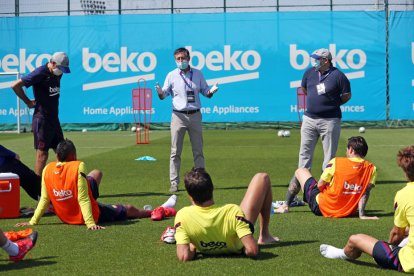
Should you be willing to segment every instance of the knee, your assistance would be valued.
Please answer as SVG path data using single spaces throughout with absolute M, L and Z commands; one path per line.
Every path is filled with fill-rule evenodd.
M 256 173 L 255 178 L 258 178 L 262 184 L 266 185 L 270 186 L 270 177 L 267 173 L 263 172 L 259 172 L 261 173 Z
M 46 151 L 38 150 L 37 153 L 37 159 L 41 161 L 46 161 L 48 158 L 48 151 Z
M 306 174 L 310 174 L 310 173 L 309 169 L 305 168 L 298 168 L 295 172 L 295 176 L 298 180 L 302 175 Z
M 361 235 L 359 234 L 354 234 L 350 236 L 348 242 L 349 245 L 353 247 L 355 247 L 358 243 L 361 238 Z

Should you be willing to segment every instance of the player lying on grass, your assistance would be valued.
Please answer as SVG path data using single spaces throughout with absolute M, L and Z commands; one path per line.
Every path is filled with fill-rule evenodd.
M 258 173 L 252 179 L 248 187 L 240 206 L 234 204 L 216 205 L 213 198 L 213 184 L 209 175 L 204 169 L 196 168 L 186 174 L 184 179 L 185 187 L 193 205 L 185 207 L 178 212 L 175 221 L 176 234 L 175 235 L 177 245 L 176 248 L 178 259 L 183 262 L 193 260 L 196 255 L 196 251 L 205 254 L 244 254 L 250 257 L 254 257 L 259 253 L 258 244 L 268 244 L 277 242 L 279 239 L 271 235 L 268 228 L 272 198 L 271 184 L 269 176 L 265 173 Z M 253 237 L 254 225 L 258 217 L 260 218 L 260 229 L 258 241 L 257 243 Z
M 363 252 L 373 257 L 379 266 L 383 268 L 396 270 L 403 272 L 414 273 L 414 231 L 411 226 L 414 222 L 414 145 L 403 149 L 397 155 L 397 163 L 403 170 L 407 179 L 409 182 L 404 188 L 397 192 L 394 201 L 394 225 L 390 232 L 388 242 L 382 241 L 368 235 L 362 234 L 352 235 L 343 249 L 324 244 L 320 245 L 320 252 L 324 257 L 334 259 L 342 259 L 346 260 L 359 258 Z M 407 228 L 409 228 L 408 239 L 408 244 L 404 245 L 407 241 L 404 237 Z
M 176 197 L 172 197 L 162 206 L 153 210 L 155 211 L 139 209 L 131 205 L 108 205 L 96 202 L 99 195 L 99 187 L 102 177 L 102 172 L 96 169 L 87 174 L 86 173 L 85 163 L 77 160 L 76 149 L 72 141 L 66 139 L 59 143 L 56 150 L 57 162 L 51 162 L 45 168 L 42 175 L 42 188 L 40 201 L 30 222 L 17 223 L 16 226 L 36 225 L 48 207 L 50 200 L 52 203 L 56 214 L 64 223 L 71 224 L 85 224 L 89 230 L 94 230 L 105 229 L 97 223 L 120 221 L 130 219 L 151 217 L 154 220 L 160 220 L 167 216 L 174 216 L 176 212 L 173 208 L 176 202 Z
M 18 262 L 22 260 L 25 256 L 36 244 L 37 238 L 38 233 L 29 229 L 17 232 L 4 232 L 0 230 L 0 246 L 3 250 L 7 252 L 9 256 L 9 260 L 13 262 Z M 21 235 L 22 232 L 25 235 Z
M 314 214 L 320 216 L 341 218 L 355 215 L 358 209 L 360 219 L 378 219 L 378 217 L 365 215 L 365 207 L 369 197 L 370 191 L 375 186 L 376 174 L 376 167 L 371 163 L 363 159 L 366 155 L 368 151 L 368 145 L 362 136 L 348 138 L 346 157 L 336 157 L 329 162 L 322 174 L 318 183 L 307 168 L 300 168 L 296 170 L 295 174 L 300 183 L 301 187 L 304 192 L 304 201 L 308 203 L 311 210 Z M 287 202 L 277 209 L 276 213 L 288 213 L 290 202 Z M 293 198 L 300 192 L 289 187 L 287 198 Z

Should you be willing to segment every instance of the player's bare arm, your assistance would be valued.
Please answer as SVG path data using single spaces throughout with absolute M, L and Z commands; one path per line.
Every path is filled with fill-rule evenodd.
M 405 235 L 405 226 L 404 228 L 400 228 L 394 225 L 390 232 L 388 243 L 392 244 L 397 245 L 404 239 Z
M 245 236 L 240 239 L 244 246 L 244 252 L 246 256 L 250 257 L 254 257 L 258 255 L 259 251 L 258 245 L 257 244 L 253 237 L 254 236 L 250 234 Z
M 35 105 L 35 101 L 30 100 L 25 93 L 23 89 L 24 84 L 22 80 L 20 79 L 13 83 L 11 87 L 15 93 L 29 108 L 33 108 Z
M 351 94 L 350 92 L 346 92 L 348 93 L 344 93 L 341 95 L 341 99 L 343 105 L 344 104 L 350 100 L 352 95 Z
M 329 186 L 329 183 L 324 181 L 324 180 L 321 179 L 319 180 L 317 185 L 320 191 L 323 191 L 327 186 L 328 184 Z
M 367 216 L 365 212 L 365 208 L 368 201 L 371 189 L 375 187 L 373 186 L 375 185 L 369 184 L 364 194 L 361 198 L 358 204 L 358 208 L 359 216 L 360 219 L 369 220 L 373 220 L 380 219 L 376 216 Z
M 196 249 L 194 245 L 190 244 L 179 244 L 176 246 L 176 250 L 177 258 L 180 260 L 178 261 L 185 262 L 190 261 L 194 259 L 196 254 Z

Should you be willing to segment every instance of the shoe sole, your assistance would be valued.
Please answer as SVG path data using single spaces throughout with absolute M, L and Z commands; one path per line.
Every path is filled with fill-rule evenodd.
M 31 238 L 33 246 L 32 245 L 32 249 L 35 245 L 37 241 L 38 236 L 38 232 L 37 231 L 33 231 L 31 235 L 28 236 Z

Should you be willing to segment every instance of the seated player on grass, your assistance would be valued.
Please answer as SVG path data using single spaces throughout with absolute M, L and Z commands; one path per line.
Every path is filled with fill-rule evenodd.
M 0 230 L 0 246 L 3 250 L 7 252 L 9 256 L 9 260 L 13 262 L 18 262 L 22 260 L 25 256 L 36 244 L 37 238 L 38 233 L 29 229 L 17 232 L 4 232 Z M 18 235 L 22 233 L 25 235 Z
M 299 181 L 304 194 L 304 201 L 308 203 L 311 210 L 315 215 L 329 217 L 341 218 L 355 215 L 358 209 L 360 219 L 379 219 L 375 216 L 366 216 L 365 211 L 365 207 L 369 198 L 370 190 L 374 187 L 376 178 L 376 167 L 371 163 L 363 159 L 366 155 L 368 151 L 368 145 L 362 136 L 348 138 L 346 157 L 337 157 L 331 160 L 326 167 L 321 176 L 318 183 L 307 168 L 300 168 L 296 170 L 295 175 Z M 277 213 L 287 213 L 289 209 L 288 201 L 276 210 Z M 294 191 L 289 188 L 287 198 L 296 196 L 299 191 Z
M 186 190 L 192 202 L 192 206 L 186 207 L 177 212 L 175 223 L 176 232 L 175 236 L 176 242 L 176 251 L 178 259 L 183 262 L 193 260 L 197 251 L 203 254 L 244 254 L 250 257 L 254 257 L 259 253 L 258 244 L 271 244 L 280 240 L 269 233 L 269 219 L 271 210 L 272 196 L 270 177 L 265 173 L 258 173 L 252 179 L 248 187 L 240 206 L 234 204 L 216 205 L 213 199 L 213 184 L 209 175 L 204 169 L 198 168 L 193 169 L 185 175 L 184 181 Z M 260 218 L 260 229 L 258 243 L 253 239 L 254 225 L 258 217 Z
M 59 143 L 56 150 L 57 162 L 52 162 L 47 165 L 43 171 L 42 178 L 42 185 L 41 198 L 33 216 L 30 221 L 16 224 L 18 226 L 34 225 L 38 223 L 51 201 L 55 212 L 62 222 L 69 224 L 85 224 L 89 230 L 93 230 L 106 229 L 98 224 L 107 222 L 120 221 L 130 219 L 151 217 L 154 220 L 160 220 L 167 216 L 174 216 L 176 212 L 173 208 L 176 202 L 176 197 L 172 197 L 165 203 L 154 211 L 139 209 L 131 205 L 108 205 L 96 202 L 99 195 L 99 187 L 102 177 L 102 172 L 96 169 L 92 171 L 87 175 L 85 165 L 82 161 L 77 161 L 76 149 L 72 141 L 66 139 Z
M 414 229 L 410 226 L 414 224 L 414 145 L 399 151 L 397 155 L 397 163 L 403 170 L 407 179 L 409 182 L 404 188 L 397 192 L 394 201 L 394 225 L 390 232 L 388 242 L 382 241 L 368 235 L 360 234 L 352 235 L 343 249 L 324 244 L 320 245 L 320 252 L 324 257 L 334 259 L 342 259 L 346 260 L 359 258 L 363 252 L 371 256 L 381 268 L 397 270 L 401 272 L 414 273 Z M 406 244 L 405 233 L 407 228 L 409 228 L 408 239 L 408 244 Z

